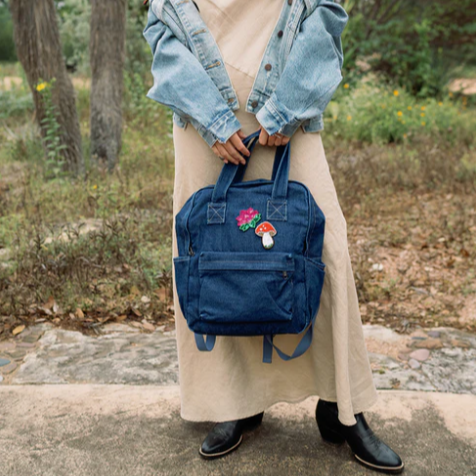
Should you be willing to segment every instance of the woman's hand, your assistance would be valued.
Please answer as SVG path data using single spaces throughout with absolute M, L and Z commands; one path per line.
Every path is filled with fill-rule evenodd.
M 261 131 L 259 137 L 259 143 L 262 145 L 274 146 L 285 145 L 289 142 L 290 139 L 291 138 L 278 133 L 270 136 L 262 126 L 259 127 Z
M 237 165 L 240 163 L 245 164 L 246 162 L 240 153 L 241 151 L 246 157 L 250 157 L 250 153 L 249 149 L 245 146 L 242 140 L 247 136 L 240 130 L 233 134 L 228 140 L 225 144 L 223 144 L 217 141 L 212 147 L 213 152 L 220 158 L 223 158 L 225 163 L 230 162 Z

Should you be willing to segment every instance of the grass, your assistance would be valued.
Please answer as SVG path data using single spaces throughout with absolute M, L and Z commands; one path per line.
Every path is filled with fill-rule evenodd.
M 45 318 L 64 326 L 91 330 L 109 319 L 160 322 L 169 322 L 173 316 L 171 284 L 171 238 L 174 167 L 170 111 L 143 97 L 148 86 L 136 75 L 128 78 L 124 108 L 125 121 L 120 165 L 112 175 L 104 174 L 87 163 L 86 180 L 46 179 L 41 141 L 33 121 L 31 105 L 18 112 L 0 118 L 0 337 L 7 338 L 16 325 Z M 442 120 L 405 138 L 401 134 L 398 110 L 410 106 L 420 111 L 422 106 L 403 92 L 383 91 L 377 99 L 372 89 L 364 85 L 358 90 L 343 89 L 336 98 L 339 109 L 337 121 L 334 102 L 326 114 L 326 128 L 323 135 L 328 160 L 348 226 L 350 251 L 364 322 L 387 323 L 400 331 L 419 325 L 430 326 L 444 324 L 464 327 L 458 317 L 467 297 L 475 294 L 476 156 L 472 134 L 474 110 L 471 103 L 458 98 L 444 100 L 451 126 Z M 86 156 L 89 148 L 89 90 L 80 87 L 77 91 L 77 102 Z M 20 88 L 9 95 L 12 103 L 26 101 L 28 90 Z M 442 106 L 426 102 L 425 113 L 437 114 Z M 368 134 L 369 124 L 380 122 L 386 127 L 375 126 Z
M 7 334 L 17 320 L 30 322 L 40 314 L 66 321 L 79 313 L 95 319 L 118 316 L 160 321 L 171 317 L 171 241 L 173 177 L 173 149 L 170 136 L 169 114 L 164 108 L 155 107 L 154 134 L 144 133 L 144 127 L 126 121 L 120 165 L 111 176 L 89 166 L 86 180 L 47 180 L 43 160 L 43 147 L 29 110 L 21 116 L 13 115 L 0 121 L 0 250 L 0 315 L 5 325 L 0 330 Z M 77 90 L 77 101 L 86 154 L 88 149 L 89 91 Z M 54 316 L 49 315 L 52 301 L 56 304 Z

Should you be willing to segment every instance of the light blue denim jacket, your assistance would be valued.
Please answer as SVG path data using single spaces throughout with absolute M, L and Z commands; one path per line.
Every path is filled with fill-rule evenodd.
M 258 121 L 270 135 L 278 132 L 290 137 L 300 125 L 304 132 L 314 132 L 323 129 L 323 112 L 342 79 L 341 71 L 343 60 L 341 35 L 348 19 L 347 13 L 340 5 L 331 0 L 281 0 L 283 4 L 279 18 L 267 45 L 257 74 L 245 105 L 245 111 L 255 114 Z M 192 0 L 151 0 L 147 22 L 143 33 L 153 53 L 152 69 L 154 83 L 146 96 L 171 108 L 174 122 L 184 129 L 190 121 L 210 147 L 217 141 L 224 143 L 242 127 L 234 113 L 240 106 L 237 97 L 216 42 L 200 15 L 196 5 Z

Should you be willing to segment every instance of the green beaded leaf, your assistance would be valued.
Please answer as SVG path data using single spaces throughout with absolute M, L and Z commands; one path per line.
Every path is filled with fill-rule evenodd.
M 250 228 L 255 228 L 256 226 L 256 225 L 261 218 L 261 214 L 259 212 L 250 222 L 243 224 L 239 227 L 241 229 L 239 230 L 245 231 L 249 229 Z

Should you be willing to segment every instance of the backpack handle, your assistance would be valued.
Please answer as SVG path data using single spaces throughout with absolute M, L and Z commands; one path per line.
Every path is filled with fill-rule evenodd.
M 273 184 L 272 200 L 285 200 L 287 196 L 288 181 L 290 162 L 290 141 L 284 146 L 277 146 L 273 168 Z M 214 203 L 226 202 L 226 195 L 231 184 L 235 182 L 235 178 L 240 167 L 244 168 L 239 173 L 237 182 L 241 182 L 247 164 L 243 165 L 239 165 L 230 163 L 225 163 L 218 178 L 213 191 L 211 202 Z M 258 141 L 260 130 L 258 130 L 245 137 L 243 141 L 249 150 L 252 151 Z M 248 159 L 251 158 L 252 153 Z
M 284 146 L 277 146 L 278 148 L 276 151 L 277 152 L 276 156 L 279 152 L 279 157 L 275 156 L 275 160 L 274 160 L 271 180 L 274 181 L 276 177 L 277 171 L 282 159 L 284 150 Z M 233 183 L 238 183 L 243 181 L 244 176 L 247 167 L 249 163 L 249 159 L 244 164 L 240 164 L 239 168 L 235 176 Z M 243 139 L 243 142 L 254 134 L 259 134 L 260 130 L 252 134 L 245 139 Z M 245 144 L 247 147 L 249 145 Z

